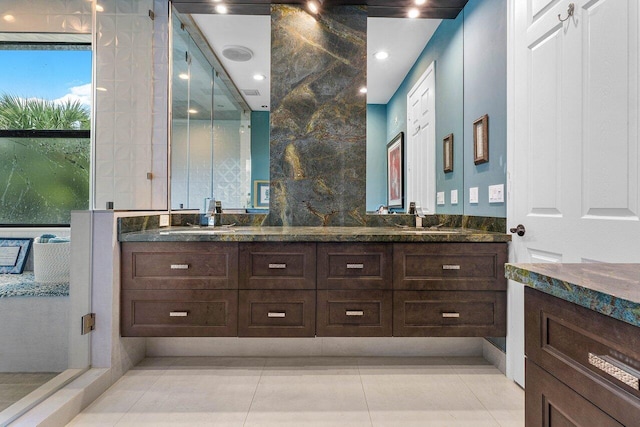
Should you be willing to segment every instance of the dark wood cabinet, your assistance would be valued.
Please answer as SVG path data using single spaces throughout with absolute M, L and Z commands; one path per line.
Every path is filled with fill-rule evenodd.
M 612 424 L 587 422 L 578 425 L 639 425 L 640 415 L 640 334 L 637 327 L 530 288 L 525 288 L 525 350 L 527 357 L 526 389 L 527 397 L 527 419 L 538 420 L 536 412 L 540 410 L 538 402 L 529 396 L 530 379 L 536 382 L 533 372 L 543 371 L 561 383 L 568 390 L 586 400 L 617 422 Z M 584 410 L 579 406 L 569 406 L 565 415 L 570 419 L 577 419 Z M 539 386 L 545 395 L 550 393 L 547 382 Z M 535 422 L 526 426 L 548 425 Z
M 392 278 L 392 254 L 393 246 L 389 244 L 361 243 L 319 243 L 317 251 L 317 289 L 348 290 L 366 290 L 370 289 L 381 290 L 389 290 L 393 289 Z
M 316 289 L 316 243 L 243 243 L 240 247 L 240 289 Z
M 392 336 L 392 292 L 381 290 L 356 291 L 350 290 L 317 290 L 317 336 Z
M 245 337 L 313 337 L 315 333 L 315 291 L 303 290 L 240 290 L 239 295 L 239 311 L 238 336 Z

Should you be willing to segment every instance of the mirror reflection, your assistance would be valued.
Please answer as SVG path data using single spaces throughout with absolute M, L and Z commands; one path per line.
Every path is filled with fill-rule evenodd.
M 173 47 L 173 103 L 171 209 L 201 209 L 205 198 L 212 197 L 222 201 L 223 209 L 267 207 L 256 190 L 256 184 L 261 185 L 269 179 L 269 84 L 271 31 L 270 16 L 223 15 L 196 15 L 180 16 L 174 12 Z M 407 212 L 410 202 L 417 202 L 426 213 L 463 214 L 463 18 L 461 13 L 455 20 L 389 18 L 369 18 L 367 36 L 367 212 L 376 212 L 380 206 L 389 206 L 387 163 L 387 145 L 401 133 L 404 137 L 404 154 L 402 203 L 389 211 Z M 444 150 L 444 141 L 450 134 L 448 149 Z M 190 62 L 184 60 L 185 52 L 191 52 Z M 450 153 L 445 165 L 444 153 Z M 182 72 L 190 79 L 181 79 Z

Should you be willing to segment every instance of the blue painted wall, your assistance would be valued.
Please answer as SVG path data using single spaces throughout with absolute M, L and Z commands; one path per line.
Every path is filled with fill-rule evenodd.
M 270 114 L 266 111 L 255 111 L 251 113 L 251 178 L 252 182 L 251 189 L 251 200 L 253 200 L 253 182 L 256 180 L 270 180 L 269 172 L 270 164 L 269 153 L 270 133 L 269 129 L 270 123 Z
M 506 217 L 506 203 L 488 204 L 488 185 L 504 184 L 506 192 L 506 142 L 507 114 L 506 107 L 507 57 L 507 7 L 506 0 L 470 0 L 464 9 L 464 60 L 465 64 L 464 83 L 464 109 L 465 185 L 464 215 L 496 217 Z M 473 161 L 473 121 L 485 114 L 489 114 L 489 162 L 476 166 Z M 469 204 L 469 187 L 479 187 L 479 204 Z
M 367 128 L 366 137 L 367 141 L 366 174 L 366 210 L 370 212 L 378 209 L 379 205 L 387 205 L 386 182 L 387 161 L 386 157 L 387 131 L 387 104 L 367 104 Z

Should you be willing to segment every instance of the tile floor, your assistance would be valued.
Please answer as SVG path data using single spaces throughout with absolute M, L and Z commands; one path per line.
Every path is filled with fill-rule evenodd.
M 0 373 L 0 411 L 2 411 L 53 378 L 59 374 L 55 373 Z
M 176 357 L 172 358 L 149 358 L 130 371 L 68 425 L 73 426 L 409 426 L 520 426 L 524 426 L 524 391 L 481 358 L 218 358 Z

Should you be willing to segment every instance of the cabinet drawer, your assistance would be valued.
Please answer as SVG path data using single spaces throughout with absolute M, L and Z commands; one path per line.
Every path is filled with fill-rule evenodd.
M 248 243 L 240 245 L 240 260 L 241 270 L 240 289 L 315 289 L 316 262 L 315 264 L 316 249 L 315 244 L 311 243 Z
M 334 244 L 324 243 L 318 244 L 317 269 L 317 283 L 318 289 L 351 289 L 355 290 L 368 289 L 392 289 L 392 273 L 391 269 L 392 257 L 392 244 Z
M 317 336 L 392 336 L 392 291 L 319 291 L 317 295 Z
M 161 336 L 165 337 L 174 336 L 237 336 L 237 291 L 225 291 L 221 290 L 207 291 L 200 290 L 190 291 L 167 291 L 155 290 L 151 291 L 133 290 L 124 290 L 122 296 L 122 311 L 121 315 L 122 323 L 121 336 Z
M 497 337 L 506 335 L 506 292 L 487 292 L 465 291 L 453 292 L 430 291 L 394 291 L 393 325 L 393 336 L 492 336 Z
M 311 337 L 315 335 L 315 291 L 299 290 L 240 290 L 239 295 L 239 308 L 238 335 L 248 337 Z
M 393 253 L 393 281 L 394 289 L 405 290 L 506 290 L 506 280 L 504 276 L 504 265 L 507 260 L 507 245 L 503 243 L 441 243 L 419 244 L 407 243 L 405 244 L 394 244 Z
M 157 242 L 153 243 L 123 242 L 122 247 L 122 289 L 236 289 L 238 285 L 238 243 L 178 242 Z
M 594 426 L 603 427 L 624 427 L 600 409 L 529 360 L 526 360 L 525 380 L 526 384 L 525 411 L 525 425 L 529 427 L 563 427 L 567 426 L 590 427 Z
M 625 425 L 635 425 L 640 419 L 640 329 L 631 325 L 530 288 L 525 288 L 525 349 L 528 358 L 600 408 L 604 409 L 614 418 Z

